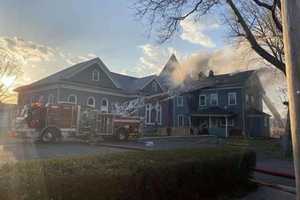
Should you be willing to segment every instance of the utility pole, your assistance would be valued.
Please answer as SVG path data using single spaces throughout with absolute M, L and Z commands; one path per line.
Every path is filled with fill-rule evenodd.
M 295 171 L 296 183 L 297 200 L 300 200 L 300 41 L 299 43 L 300 35 L 300 0 L 281 0 L 282 6 L 282 14 L 283 30 L 284 44 L 286 67 L 286 71 L 288 87 L 288 95 L 289 101 L 290 117 L 292 137 L 293 151 Z

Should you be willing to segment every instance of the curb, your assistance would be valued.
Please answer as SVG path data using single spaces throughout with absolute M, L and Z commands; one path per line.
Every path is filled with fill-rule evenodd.
M 294 179 L 295 181 L 295 177 L 294 175 L 281 172 L 271 171 L 266 169 L 258 168 L 254 168 L 254 171 L 261 173 L 268 174 L 273 176 L 284 177 L 282 178 Z
M 263 186 L 270 187 L 276 189 L 296 195 L 296 188 L 288 186 L 277 184 L 265 183 L 267 182 L 260 181 L 253 179 L 250 180 L 255 183 Z
M 108 144 L 101 143 L 97 143 L 96 145 L 98 146 L 109 147 L 123 149 L 133 150 L 144 151 L 150 150 L 152 149 L 148 149 L 140 147 L 136 147 L 125 145 Z

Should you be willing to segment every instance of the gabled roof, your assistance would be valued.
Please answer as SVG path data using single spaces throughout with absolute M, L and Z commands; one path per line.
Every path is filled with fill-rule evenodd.
M 47 77 L 37 81 L 31 84 L 17 88 L 15 91 L 19 91 L 23 89 L 28 88 L 45 85 L 58 83 L 60 81 L 65 81 L 69 78 L 73 76 L 96 63 L 98 64 L 102 71 L 107 74 L 107 75 L 112 81 L 117 88 L 122 90 L 126 93 L 130 93 L 137 92 L 142 89 L 151 81 L 156 79 L 157 77 L 156 75 L 152 75 L 140 78 L 125 75 L 113 72 L 110 71 L 102 61 L 98 58 L 96 58 L 76 64 L 70 67 L 60 71 Z
M 128 91 L 137 91 L 141 89 L 146 86 L 147 83 L 156 78 L 156 75 L 152 75 L 140 78 L 124 75 L 113 72 L 111 72 L 111 75 L 116 82 L 120 85 L 121 89 Z
M 172 79 L 172 75 L 173 73 L 176 69 L 176 67 L 180 66 L 180 65 L 175 55 L 173 53 L 171 56 L 160 73 L 158 77 L 158 79 L 164 90 L 166 90 L 173 86 Z

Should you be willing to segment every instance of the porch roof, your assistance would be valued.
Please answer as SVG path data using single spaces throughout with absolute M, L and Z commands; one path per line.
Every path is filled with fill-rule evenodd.
M 220 116 L 227 117 L 235 115 L 235 113 L 219 107 L 209 107 L 211 108 L 201 109 L 195 112 L 192 112 L 191 116 Z

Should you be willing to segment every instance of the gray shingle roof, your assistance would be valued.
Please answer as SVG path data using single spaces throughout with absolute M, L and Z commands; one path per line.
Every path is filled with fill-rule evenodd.
M 208 88 L 213 88 L 228 87 L 233 86 L 231 87 L 237 86 L 241 86 L 245 84 L 249 79 L 256 71 L 254 70 L 251 70 L 247 71 L 232 73 L 215 75 L 212 77 L 204 77 L 203 79 L 199 80 L 190 80 L 186 83 L 181 85 L 178 89 L 179 89 L 183 92 L 187 92 L 199 89 Z
M 109 71 L 109 70 L 102 61 L 98 58 L 94 58 L 94 59 L 79 63 L 67 68 L 35 82 L 29 85 L 20 87 L 14 90 L 18 91 L 23 89 L 23 88 L 39 86 L 56 83 L 60 82 L 58 81 L 66 80 L 66 78 L 71 76 L 75 74 L 84 68 L 86 68 L 96 63 L 98 63 L 102 69 L 103 70 L 108 74 L 117 87 L 127 93 L 137 92 L 141 89 L 150 81 L 156 77 L 156 75 L 153 75 L 140 78 L 124 75 Z

